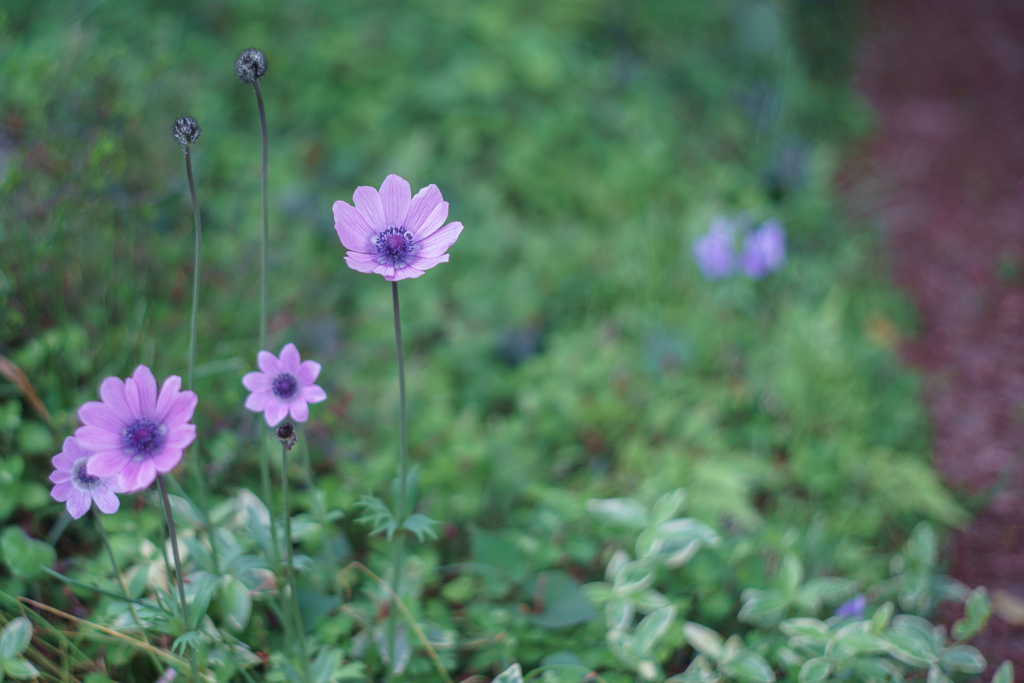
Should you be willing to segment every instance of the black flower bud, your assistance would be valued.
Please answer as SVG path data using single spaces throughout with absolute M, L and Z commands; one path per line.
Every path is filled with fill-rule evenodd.
M 293 425 L 289 422 L 284 422 L 277 428 L 276 433 L 277 437 L 285 448 L 285 450 L 290 450 L 296 442 L 297 438 Z
M 244 83 L 252 84 L 266 73 L 267 67 L 267 59 L 264 53 L 260 50 L 256 48 L 248 48 L 241 51 L 236 58 L 234 67 L 236 76 Z
M 173 124 L 172 133 L 173 138 L 177 144 L 184 146 L 193 144 L 198 140 L 201 135 L 202 131 L 197 122 L 192 116 L 185 116 L 177 119 Z

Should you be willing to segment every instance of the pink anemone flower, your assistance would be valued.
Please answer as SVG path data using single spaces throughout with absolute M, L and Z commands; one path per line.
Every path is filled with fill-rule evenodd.
M 273 428 L 290 413 L 294 421 L 305 422 L 309 418 L 309 404 L 324 401 L 327 397 L 325 391 L 315 383 L 322 365 L 312 360 L 302 361 L 294 343 L 288 343 L 283 347 L 279 358 L 268 351 L 260 351 L 257 358 L 260 371 L 246 373 L 241 382 L 252 393 L 246 398 L 245 407 L 254 412 L 263 412 L 267 424 Z
M 199 399 L 193 391 L 181 391 L 181 378 L 173 375 L 167 378 L 159 390 L 153 373 L 145 365 L 138 365 L 132 376 L 123 381 L 115 377 L 106 378 L 99 387 L 101 402 L 88 402 L 79 409 L 79 416 L 84 424 L 74 434 L 85 448 L 95 452 L 86 465 L 88 474 L 100 477 L 119 476 L 119 486 L 126 492 L 142 490 L 152 484 L 157 475 L 172 471 L 183 457 L 183 451 L 196 437 L 196 426 L 190 423 Z
M 448 250 L 455 242 L 463 229 L 461 222 L 453 222 L 443 225 L 448 215 L 448 207 L 436 185 L 430 184 L 412 197 L 409 182 L 394 174 L 387 176 L 379 190 L 363 185 L 354 192 L 354 207 L 343 201 L 336 201 L 333 207 L 336 230 L 347 252 L 345 259 L 350 268 L 363 273 L 376 273 L 393 282 L 421 276 L 427 269 L 449 260 Z
M 55 469 L 49 478 L 55 485 L 51 492 L 52 497 L 59 502 L 66 502 L 67 511 L 74 519 L 78 519 L 88 512 L 94 501 L 99 510 L 107 514 L 114 514 L 119 508 L 119 498 L 114 494 L 122 492 L 116 477 L 103 478 L 88 473 L 86 463 L 93 454 L 83 448 L 75 437 L 67 437 L 64 442 L 62 452 L 51 458 Z

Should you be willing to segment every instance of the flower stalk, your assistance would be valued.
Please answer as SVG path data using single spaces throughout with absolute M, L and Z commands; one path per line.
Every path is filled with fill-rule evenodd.
M 309 680 L 308 661 L 304 629 L 297 599 L 297 588 L 291 527 L 291 519 L 289 503 L 289 492 L 287 467 L 288 453 L 296 441 L 295 431 L 291 423 L 285 422 L 277 430 L 277 435 L 282 444 L 281 477 L 285 533 L 285 543 L 287 555 L 287 577 L 289 589 L 292 615 L 295 625 L 304 680 Z
M 404 559 L 405 532 L 404 525 L 408 513 L 407 506 L 407 490 L 409 463 L 406 423 L 406 394 L 403 343 L 401 332 L 399 295 L 397 281 L 392 281 L 392 287 L 396 346 L 399 380 L 400 406 L 399 414 L 400 442 L 399 493 L 397 504 L 396 520 L 398 528 L 397 537 L 393 546 L 392 568 L 393 574 L 388 629 L 388 639 L 392 670 L 397 662 L 396 656 L 398 613 L 395 603 L 400 590 L 400 583 Z
M 186 632 L 190 630 L 190 621 L 188 607 L 184 589 L 184 579 L 177 540 L 175 527 L 166 485 L 162 474 L 158 474 L 156 478 L 160 492 L 172 549 L 173 558 L 175 567 L 175 578 L 177 586 L 177 590 L 181 606 L 183 622 L 183 628 Z M 189 659 L 193 679 L 196 683 L 200 680 L 197 661 L 194 653 Z

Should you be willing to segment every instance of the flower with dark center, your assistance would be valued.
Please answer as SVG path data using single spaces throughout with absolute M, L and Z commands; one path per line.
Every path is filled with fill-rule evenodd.
M 111 514 L 119 510 L 119 499 L 115 494 L 121 491 L 116 477 L 104 478 L 88 473 L 86 465 L 92 454 L 83 448 L 75 437 L 68 437 L 64 442 L 62 452 L 53 457 L 54 472 L 49 477 L 55 484 L 51 492 L 52 497 L 59 502 L 65 502 L 69 514 L 76 519 L 82 517 L 90 508 L 94 501 L 103 513 Z
M 251 84 L 262 77 L 266 73 L 267 67 L 267 59 L 264 53 L 260 50 L 256 48 L 248 48 L 241 51 L 236 58 L 234 66 L 236 76 L 244 83 Z
M 172 128 L 172 136 L 176 143 L 182 146 L 188 146 L 194 144 L 201 137 L 202 130 L 195 119 L 189 115 L 176 119 Z
M 262 412 L 268 425 L 275 426 L 290 414 L 293 420 L 303 423 L 309 419 L 309 403 L 317 403 L 326 400 L 326 392 L 315 383 L 321 369 L 320 364 L 312 360 L 302 361 L 295 344 L 290 343 L 285 345 L 278 357 L 267 351 L 259 351 L 257 359 L 260 370 L 248 373 L 242 378 L 242 384 L 252 393 L 246 398 L 245 407 L 254 412 Z
M 360 272 L 381 274 L 388 282 L 419 277 L 429 268 L 449 260 L 448 250 L 458 238 L 464 226 L 459 222 L 444 224 L 448 214 L 448 206 L 435 184 L 422 189 L 413 197 L 409 183 L 397 175 L 388 175 L 379 190 L 364 185 L 354 192 L 354 206 L 339 200 L 333 206 L 336 232 L 347 251 L 345 259 L 349 267 Z
M 83 424 L 74 434 L 83 447 L 95 453 L 86 463 L 87 475 L 103 478 L 117 477 L 122 491 L 136 491 L 148 487 L 159 474 L 169 472 L 182 460 L 184 450 L 195 439 L 196 429 L 191 422 L 198 400 L 194 391 L 181 391 L 181 377 L 169 376 L 158 390 L 156 379 L 147 366 L 139 365 L 131 377 L 124 380 L 112 377 L 101 382 L 99 393 L 102 401 L 85 403 L 78 411 Z
M 277 437 L 286 450 L 290 450 L 296 442 L 297 438 L 295 430 L 293 426 L 290 422 L 285 422 L 278 427 L 276 431 Z

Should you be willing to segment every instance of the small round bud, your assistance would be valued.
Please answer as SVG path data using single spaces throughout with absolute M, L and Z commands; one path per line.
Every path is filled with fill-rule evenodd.
M 277 437 L 285 448 L 285 450 L 290 450 L 296 442 L 297 438 L 293 425 L 289 422 L 285 422 L 277 428 L 276 433 Z
M 260 50 L 256 48 L 248 48 L 241 51 L 236 58 L 234 67 L 236 76 L 244 83 L 251 84 L 260 78 L 266 73 L 267 67 L 267 59 L 264 53 Z
M 202 131 L 197 122 L 192 116 L 185 116 L 177 119 L 174 123 L 172 130 L 172 136 L 176 143 L 183 146 L 194 144 L 198 140 L 201 135 Z

